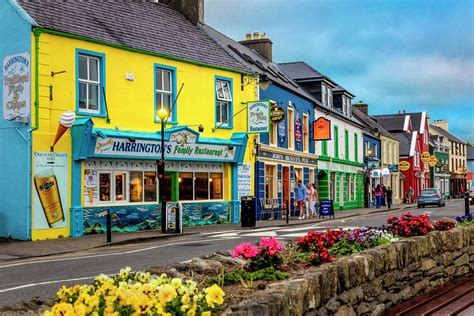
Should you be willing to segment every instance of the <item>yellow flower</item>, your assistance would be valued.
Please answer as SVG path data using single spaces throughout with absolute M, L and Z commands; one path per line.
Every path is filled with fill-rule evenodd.
M 185 294 L 187 295 L 183 295 L 181 299 L 181 303 L 184 305 L 189 305 L 191 302 L 189 295 Z
M 196 309 L 193 308 L 189 310 L 188 311 L 186 315 L 189 316 L 195 316 L 196 314 Z
M 71 316 L 75 315 L 73 305 L 66 303 L 61 303 L 54 305 L 52 309 L 52 314 L 54 315 L 63 316 L 67 316 L 71 315 Z
M 74 311 L 75 315 L 80 316 L 84 316 L 88 313 L 87 312 L 86 306 L 85 306 L 82 304 L 75 304 L 74 307 Z
M 212 308 L 214 308 L 215 304 L 219 305 L 223 304 L 224 300 L 225 293 L 224 292 L 220 287 L 215 284 L 205 289 L 206 295 L 206 301 L 208 305 Z
M 120 279 L 124 279 L 128 277 L 131 270 L 130 266 L 125 268 L 121 269 L 119 275 Z
M 148 283 L 144 283 L 139 289 L 140 292 L 148 296 L 148 297 L 154 292 L 154 288 Z
M 174 289 L 178 289 L 182 286 L 182 282 L 181 279 L 177 278 L 173 278 L 171 281 L 171 284 L 176 288 Z
M 210 311 L 206 311 L 201 314 L 203 316 L 211 316 L 211 312 Z
M 150 312 L 153 305 L 152 303 L 146 295 L 141 294 L 136 296 L 132 306 L 136 312 L 142 313 L 141 314 Z
M 176 298 L 177 294 L 175 288 L 171 285 L 167 284 L 163 286 L 163 287 L 159 292 L 157 296 L 158 300 L 163 304 L 167 303 L 171 301 L 175 298 Z

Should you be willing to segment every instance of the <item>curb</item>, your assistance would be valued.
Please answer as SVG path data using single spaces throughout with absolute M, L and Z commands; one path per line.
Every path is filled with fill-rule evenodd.
M 194 235 L 198 234 L 200 232 L 184 232 L 181 234 L 169 234 L 153 236 L 145 237 L 139 237 L 120 241 L 102 244 L 91 248 L 89 249 L 95 249 L 105 247 L 121 245 L 134 244 L 138 244 L 144 242 L 156 240 L 163 240 L 172 238 L 176 237 L 180 237 Z

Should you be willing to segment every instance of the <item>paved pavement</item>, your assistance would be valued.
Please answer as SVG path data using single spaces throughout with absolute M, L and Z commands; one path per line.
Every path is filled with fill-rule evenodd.
M 66 238 L 35 241 L 28 241 L 8 242 L 0 243 L 0 263 L 14 259 L 48 256 L 62 254 L 115 245 L 149 242 L 155 240 L 175 238 L 179 236 L 171 234 L 164 234 L 157 230 L 121 233 L 112 233 L 112 243 L 106 243 L 106 234 L 84 236 L 76 238 Z M 272 226 L 292 226 L 327 221 L 329 217 L 324 218 L 314 218 L 302 220 L 295 218 L 291 218 L 288 225 L 284 220 L 266 220 L 257 222 L 257 228 Z M 183 235 L 188 235 L 211 232 L 225 231 L 240 228 L 240 224 L 222 224 L 220 225 L 212 225 L 184 228 Z M 336 218 L 345 218 L 362 215 L 388 211 L 388 207 L 381 207 L 380 209 L 372 208 L 368 208 L 340 211 L 336 211 Z M 416 208 L 415 204 L 409 205 L 404 204 L 395 206 L 390 210 L 407 209 Z
M 374 213 L 375 209 L 336 213 L 336 219 L 292 221 L 290 226 L 284 225 L 282 221 L 269 221 L 259 222 L 259 227 L 250 229 L 242 228 L 238 225 L 206 226 L 207 232 L 198 227 L 193 235 L 175 236 L 166 239 L 136 240 L 148 235 L 126 234 L 120 242 L 128 240 L 134 242 L 117 244 L 104 247 L 104 236 L 95 236 L 70 239 L 45 241 L 46 245 L 60 247 L 62 242 L 70 243 L 87 240 L 97 241 L 95 245 L 91 242 L 80 247 L 84 249 L 68 253 L 63 252 L 71 249 L 61 248 L 63 253 L 53 254 L 41 257 L 27 257 L 28 253 L 35 249 L 35 245 L 41 245 L 40 248 L 47 248 L 41 242 L 16 243 L 17 254 L 21 253 L 26 257 L 0 261 L 0 306 L 14 304 L 15 302 L 29 300 L 32 296 L 52 297 L 61 285 L 71 286 L 77 284 L 90 283 L 94 277 L 102 273 L 107 274 L 117 273 L 119 269 L 129 265 L 135 272 L 157 265 L 172 266 L 177 263 L 188 261 L 194 257 L 209 254 L 221 250 L 229 250 L 242 242 L 257 242 L 260 237 L 273 236 L 283 241 L 305 235 L 309 230 L 319 230 L 373 226 L 385 224 L 387 216 L 397 216 L 408 210 L 402 209 Z M 412 206 L 408 209 L 414 214 L 427 213 L 435 220 L 444 217 L 454 217 L 462 213 L 462 201 L 450 202 L 443 208 L 432 207 L 419 210 Z M 52 253 L 51 249 L 45 249 L 42 254 Z M 37 256 L 42 252 L 36 251 Z M 136 236 L 131 238 L 126 236 Z

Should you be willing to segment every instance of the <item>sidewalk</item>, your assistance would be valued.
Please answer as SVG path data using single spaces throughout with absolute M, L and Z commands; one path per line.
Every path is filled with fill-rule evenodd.
M 157 240 L 170 239 L 174 239 L 179 237 L 202 233 L 217 232 L 238 229 L 253 229 L 274 226 L 295 226 L 327 221 L 333 218 L 325 217 L 327 218 L 314 218 L 302 220 L 298 220 L 292 217 L 287 225 L 285 219 L 279 220 L 272 220 L 258 221 L 256 228 L 241 228 L 240 224 L 228 224 L 212 225 L 193 227 L 184 227 L 182 235 L 164 234 L 157 230 L 121 233 L 116 232 L 112 234 L 112 243 L 106 243 L 106 234 L 95 235 L 91 235 L 75 238 L 67 238 L 36 241 L 15 241 L 4 243 L 0 243 L 0 262 L 16 259 L 55 255 L 88 250 L 101 247 L 108 247 L 116 245 L 130 244 Z M 390 211 L 385 207 L 380 209 L 368 208 L 340 211 L 336 211 L 336 219 L 348 218 L 363 215 Z M 407 205 L 403 204 L 392 207 L 391 211 L 412 208 L 416 208 L 416 204 Z

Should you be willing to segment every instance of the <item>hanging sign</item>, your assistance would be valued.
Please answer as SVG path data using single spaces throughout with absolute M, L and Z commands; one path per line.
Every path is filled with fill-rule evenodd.
M 257 101 L 255 102 L 247 102 L 247 109 L 248 107 L 247 115 L 248 133 L 269 133 L 270 115 L 270 101 Z
M 410 169 L 410 163 L 407 161 L 400 161 L 399 166 L 399 170 L 402 171 L 406 171 Z
M 301 117 L 299 113 L 296 113 L 295 128 L 295 141 L 299 143 L 301 143 L 302 139 L 302 130 Z
M 6 56 L 3 60 L 3 76 L 2 74 L 3 82 L 3 116 L 5 120 L 20 120 L 24 121 L 27 119 L 30 112 L 31 99 L 30 90 L 31 85 L 30 72 L 30 55 L 27 53 L 21 53 L 21 54 Z
M 390 171 L 391 172 L 398 172 L 398 165 L 392 164 L 393 165 L 389 165 L 388 168 Z
M 278 106 L 273 106 L 270 111 L 270 119 L 272 123 L 278 123 L 285 119 L 285 111 L 282 107 Z
M 390 175 L 390 170 L 387 168 L 383 168 L 381 171 L 381 175 L 382 177 L 386 177 Z
M 432 156 L 431 155 L 428 163 L 430 167 L 432 167 L 436 166 L 437 162 L 437 158 L 433 155 Z
M 370 176 L 372 178 L 380 178 L 381 176 L 381 169 L 375 169 L 371 171 Z
M 67 227 L 68 223 L 68 154 L 57 152 L 34 152 L 34 184 L 36 193 L 34 197 L 34 205 L 33 228 L 37 229 L 60 228 Z
M 286 122 L 287 121 L 283 120 L 282 121 L 278 123 L 278 137 L 280 145 L 281 146 L 283 146 L 286 140 Z
M 330 120 L 323 117 L 319 117 L 318 119 L 314 121 L 313 126 L 313 140 L 330 140 L 331 138 L 331 122 Z
M 421 156 L 421 159 L 423 163 L 428 163 L 430 159 L 430 156 L 429 152 L 423 152 Z

